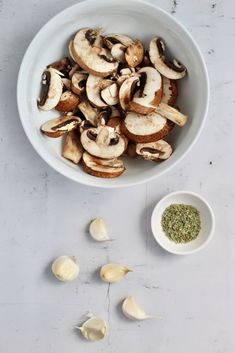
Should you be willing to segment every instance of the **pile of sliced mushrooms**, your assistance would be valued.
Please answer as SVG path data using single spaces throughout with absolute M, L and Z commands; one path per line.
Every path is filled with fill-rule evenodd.
M 59 117 L 48 121 L 41 126 L 42 133 L 50 137 L 55 138 L 65 135 L 62 151 L 62 156 L 76 164 L 81 163 L 86 172 L 96 177 L 111 178 L 121 175 L 125 169 L 121 156 L 140 157 L 146 160 L 160 162 L 169 158 L 173 151 L 171 146 L 165 139 L 175 125 L 182 127 L 187 121 L 187 117 L 174 107 L 178 93 L 176 81 L 184 77 L 187 72 L 186 68 L 177 60 L 170 61 L 165 54 L 165 44 L 162 38 L 154 37 L 150 42 L 148 50 L 145 50 L 144 45 L 140 41 L 121 34 L 103 34 L 101 29 L 84 28 L 78 31 L 69 43 L 68 48 L 70 56 L 48 65 L 42 76 L 42 93 L 37 106 L 45 112 L 54 109 L 61 113 Z

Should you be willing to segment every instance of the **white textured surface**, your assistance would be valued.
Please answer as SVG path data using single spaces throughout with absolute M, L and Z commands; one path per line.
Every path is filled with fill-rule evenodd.
M 90 189 L 67 180 L 47 166 L 34 151 L 24 135 L 17 113 L 15 97 L 17 73 L 23 54 L 34 35 L 47 20 L 66 6 L 71 5 L 76 1 L 2 0 L 0 4 L 1 27 L 0 36 L 1 49 L 0 54 L 0 186 L 1 231 L 0 244 L 0 333 L 0 353 L 34 352 L 95 352 L 118 353 L 125 351 L 140 353 L 185 353 L 234 353 L 235 341 L 233 333 L 235 308 L 234 303 L 235 290 L 234 273 L 235 262 L 234 181 L 234 143 L 235 73 L 234 67 L 235 57 L 235 3 L 231 0 L 215 2 L 202 0 L 191 2 L 184 0 L 172 1 L 161 0 L 154 2 L 173 14 L 188 28 L 200 46 L 207 62 L 211 83 L 211 103 L 206 126 L 197 144 L 183 162 L 172 171 L 147 185 L 115 191 Z M 201 193 L 212 205 L 216 218 L 216 230 L 214 238 L 207 248 L 197 254 L 186 257 L 178 257 L 165 252 L 154 242 L 150 229 L 150 215 L 156 201 L 168 191 L 186 189 Z M 110 330 L 108 338 L 98 343 L 90 343 L 83 340 L 73 328 L 87 310 L 102 315 L 109 322 Z M 66 253 L 78 256 L 81 272 L 79 280 L 69 284 L 59 283 L 50 276 L 50 264 L 53 258 Z M 139 323 L 128 321 L 120 315 L 120 299 L 129 294 L 133 294 L 149 313 L 162 315 L 162 320 L 151 320 Z M 134 271 L 121 283 L 109 287 L 98 280 L 97 268 L 108 260 L 121 262 L 132 267 Z M 106 244 L 98 244 L 90 240 L 86 232 L 88 221 L 98 215 L 106 218 L 112 237 L 116 240 Z

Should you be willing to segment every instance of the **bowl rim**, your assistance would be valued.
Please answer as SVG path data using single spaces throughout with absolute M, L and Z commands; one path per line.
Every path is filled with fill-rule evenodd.
M 152 212 L 151 219 L 151 226 L 152 234 L 156 242 L 165 250 L 170 253 L 177 255 L 189 255 L 197 252 L 203 249 L 210 241 L 213 237 L 215 228 L 215 218 L 214 213 L 212 208 L 206 199 L 199 194 L 195 192 L 186 190 L 178 190 L 180 191 L 176 191 L 169 193 L 160 199 L 156 204 Z M 155 227 L 154 228 L 155 215 L 159 206 L 162 203 L 170 197 L 179 195 L 183 195 L 181 194 L 186 194 L 195 197 L 204 203 L 209 211 L 209 212 L 211 216 L 211 229 L 205 241 L 199 246 L 191 250 L 185 251 L 175 251 L 165 246 L 160 242 L 158 237 L 154 231 Z
M 97 0 L 86 0 L 65 8 L 59 12 L 43 25 L 33 38 L 27 48 L 21 62 L 18 74 L 16 89 L 17 104 L 20 120 L 26 135 L 31 144 L 37 153 L 49 166 L 62 175 L 82 185 L 90 186 L 105 189 L 111 189 L 122 188 L 139 185 L 150 181 L 168 172 L 183 160 L 183 159 L 191 150 L 196 143 L 200 135 L 205 124 L 209 106 L 210 88 L 208 72 L 204 58 L 198 44 L 184 25 L 172 15 L 158 6 L 141 0 L 113 0 L 112 4 L 116 3 L 116 4 L 120 5 L 120 3 L 127 4 L 142 4 L 145 6 L 164 14 L 171 21 L 175 22 L 186 34 L 192 42 L 198 54 L 205 79 L 206 87 L 206 97 L 204 110 L 202 115 L 203 115 L 199 128 L 188 147 L 181 155 L 181 156 L 166 168 L 158 173 L 137 181 L 126 181 L 120 184 L 101 184 L 97 183 L 97 178 L 86 180 L 80 180 L 69 173 L 68 169 L 61 170 L 58 168 L 56 163 L 51 156 L 44 152 L 39 146 L 33 137 L 32 137 L 23 117 L 24 115 L 21 109 L 20 96 L 20 88 L 23 77 L 23 71 L 28 54 L 35 43 L 47 26 L 51 25 L 60 16 L 64 13 L 73 9 L 78 9 L 79 7 L 97 5 Z M 100 0 L 99 5 L 101 6 L 105 6 L 105 4 L 111 5 L 110 0 Z

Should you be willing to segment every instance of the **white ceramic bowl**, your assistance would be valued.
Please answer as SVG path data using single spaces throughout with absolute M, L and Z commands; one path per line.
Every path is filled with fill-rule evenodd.
M 151 220 L 151 224 L 152 230 L 154 237 L 161 247 L 170 252 L 179 255 L 186 255 L 194 253 L 200 250 L 205 247 L 213 236 L 214 228 L 214 215 L 212 210 L 210 206 L 206 200 L 199 195 L 195 193 L 187 191 L 179 191 L 168 194 L 164 197 L 158 202 L 153 211 Z M 166 208 L 172 204 L 185 204 L 194 206 L 198 210 L 200 214 L 201 224 L 201 229 L 199 234 L 197 238 L 190 242 L 182 244 L 180 243 L 177 244 L 169 239 L 165 234 L 163 230 L 161 225 L 161 221 L 162 215 Z
M 135 185 L 155 178 L 170 169 L 185 156 L 196 140 L 203 126 L 208 108 L 209 92 L 208 76 L 204 61 L 197 45 L 189 33 L 176 19 L 156 6 L 143 2 L 128 0 L 88 0 L 77 4 L 63 11 L 50 20 L 37 34 L 27 50 L 22 62 L 18 77 L 17 94 L 18 108 L 23 127 L 32 145 L 43 159 L 51 166 L 66 177 L 83 184 L 99 187 L 111 188 Z M 164 38 L 171 53 L 183 63 L 185 64 L 188 70 L 188 76 L 179 82 L 179 95 L 178 104 L 182 112 L 189 116 L 189 120 L 184 128 L 175 128 L 171 136 L 174 152 L 170 159 L 160 164 L 148 162 L 143 160 L 125 160 L 126 172 L 121 176 L 112 180 L 92 177 L 84 172 L 81 168 L 69 162 L 61 157 L 61 139 L 53 139 L 43 136 L 39 129 L 42 123 L 58 115 L 55 111 L 44 112 L 37 109 L 36 101 L 39 96 L 41 75 L 46 66 L 50 63 L 66 55 L 68 41 L 75 32 L 82 27 L 103 27 L 107 33 L 124 33 L 140 39 L 147 45 L 152 36 L 158 35 Z

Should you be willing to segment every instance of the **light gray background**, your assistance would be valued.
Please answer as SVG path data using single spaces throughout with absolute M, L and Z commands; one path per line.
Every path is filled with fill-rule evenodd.
M 211 98 L 209 114 L 205 128 L 198 142 L 188 156 L 172 171 L 149 184 L 117 191 L 92 189 L 67 180 L 44 163 L 32 148 L 23 131 L 19 119 L 15 99 L 17 74 L 24 52 L 35 34 L 52 16 L 76 1 L 49 0 L 2 0 L 0 4 L 0 83 L 0 315 L 0 353 L 28 352 L 33 353 L 91 352 L 104 353 L 134 352 L 139 353 L 234 353 L 235 341 L 233 333 L 235 308 L 234 304 L 235 288 L 234 276 L 235 258 L 235 191 L 234 160 L 235 140 L 234 136 L 235 82 L 235 4 L 234 0 L 214 1 L 161 0 L 152 1 L 174 15 L 187 27 L 199 44 L 208 66 L 211 83 Z M 150 228 L 150 217 L 154 204 L 167 193 L 181 188 L 201 193 L 211 203 L 216 217 L 216 231 L 213 241 L 200 253 L 186 257 L 173 256 L 160 249 L 153 239 Z M 108 321 L 110 328 L 109 336 L 101 342 L 93 343 L 87 342 L 73 329 L 87 310 L 101 315 Z M 50 274 L 50 264 L 54 257 L 64 254 L 76 255 L 82 270 L 79 279 L 69 284 L 58 283 Z M 120 300 L 128 294 L 133 294 L 149 313 L 161 315 L 163 319 L 141 322 L 128 322 L 120 313 Z M 117 261 L 133 268 L 134 272 L 118 285 L 109 286 L 98 281 L 97 268 L 107 261 Z M 107 244 L 98 244 L 90 240 L 87 231 L 87 223 L 96 216 L 103 216 L 107 221 L 113 241 Z

